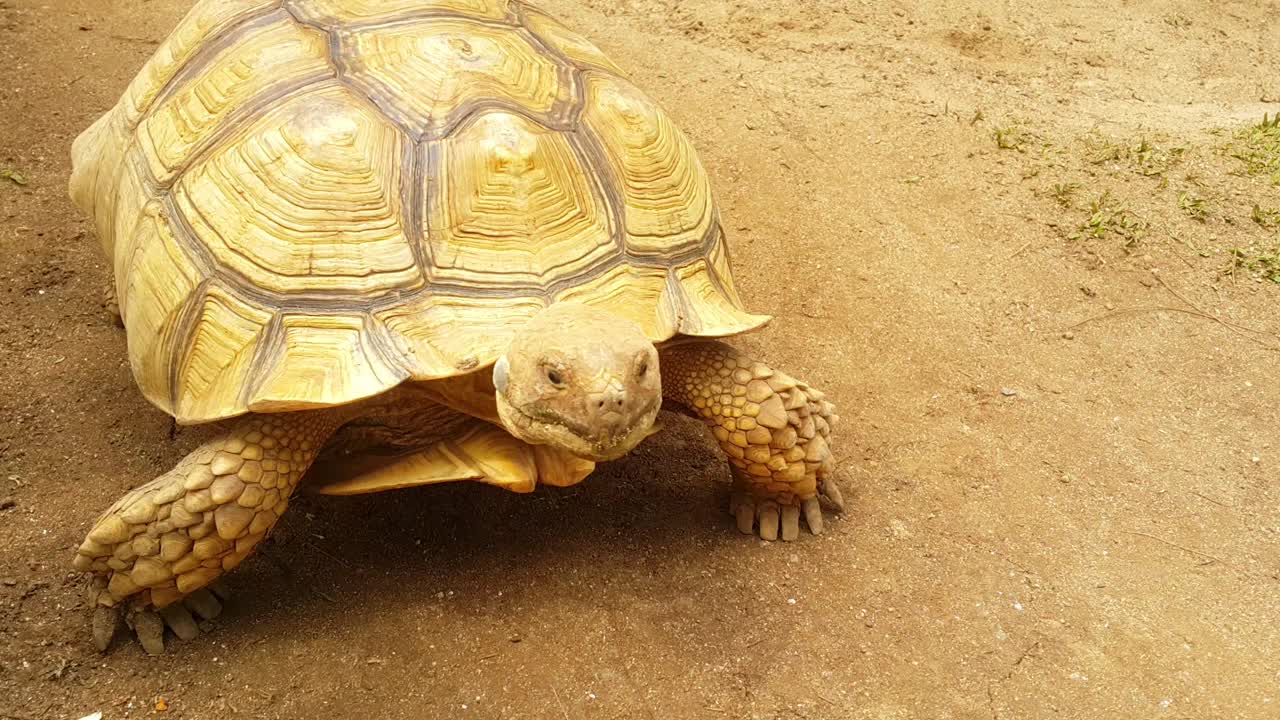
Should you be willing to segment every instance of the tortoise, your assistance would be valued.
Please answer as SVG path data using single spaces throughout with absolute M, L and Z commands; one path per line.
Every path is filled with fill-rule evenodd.
M 165 626 L 186 639 L 198 632 L 189 609 L 209 618 L 221 608 L 209 589 L 267 538 L 311 464 L 326 467 L 314 489 L 331 495 L 472 479 L 519 492 L 574 484 L 655 432 L 662 407 L 703 419 L 727 456 L 734 483 L 730 510 L 740 531 L 769 540 L 822 530 L 821 497 L 840 508 L 829 438 L 834 409 L 821 392 L 718 339 L 761 328 L 771 317 L 747 312 L 734 286 L 728 250 L 706 172 L 686 135 L 596 47 L 543 11 L 517 0 L 200 0 L 159 47 L 115 105 L 73 142 L 70 195 L 93 222 L 113 272 L 107 293 L 126 334 L 131 371 L 145 398 L 184 425 L 220 423 L 219 433 L 161 476 L 128 492 L 97 519 L 74 558 L 74 568 L 93 574 L 94 640 L 104 651 L 125 618 L 149 653 L 162 653 Z

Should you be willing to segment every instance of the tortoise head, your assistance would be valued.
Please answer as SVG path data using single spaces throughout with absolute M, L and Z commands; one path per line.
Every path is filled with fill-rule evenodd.
M 663 400 L 657 350 L 638 325 L 625 318 L 600 309 L 574 303 L 557 303 L 540 312 L 515 334 L 506 354 L 496 362 L 493 372 L 499 415 L 507 430 L 525 442 L 557 446 L 583 458 L 599 461 L 620 458 L 651 433 Z

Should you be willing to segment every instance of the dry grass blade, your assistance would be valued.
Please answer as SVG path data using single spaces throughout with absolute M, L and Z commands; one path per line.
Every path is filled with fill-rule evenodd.
M 1187 307 L 1167 306 L 1147 306 L 1117 310 L 1083 320 L 1067 328 L 1067 330 L 1075 330 L 1088 324 L 1115 317 L 1152 312 L 1172 312 L 1181 313 L 1213 322 L 1265 349 L 1275 352 L 1280 352 L 1280 340 L 1276 334 L 1238 324 L 1211 314 L 1203 310 L 1171 287 L 1157 274 L 1155 278 L 1162 287 Z M 1266 342 L 1262 338 L 1278 341 L 1274 343 Z
M 1226 566 L 1230 567 L 1230 564 L 1213 555 L 1181 545 L 1148 533 L 1136 531 L 1123 530 L 1122 533 L 1147 538 L 1194 555 L 1199 556 Z
M 1175 290 L 1159 275 L 1154 275 L 1157 282 L 1176 298 L 1193 310 L 1200 316 L 1211 320 L 1239 333 L 1245 333 L 1270 338 L 1276 338 L 1275 334 L 1238 324 L 1207 313 Z M 1275 350 L 1280 350 L 1280 345 L 1273 346 L 1264 344 L 1263 346 Z

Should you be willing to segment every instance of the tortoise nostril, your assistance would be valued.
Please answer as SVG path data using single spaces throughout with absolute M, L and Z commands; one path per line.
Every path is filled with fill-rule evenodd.
M 627 394 L 624 389 L 611 388 L 596 397 L 591 401 L 591 406 L 596 413 L 603 415 L 610 415 L 623 412 L 627 405 Z

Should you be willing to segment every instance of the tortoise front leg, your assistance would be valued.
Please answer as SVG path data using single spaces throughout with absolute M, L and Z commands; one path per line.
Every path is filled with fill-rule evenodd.
M 756 526 L 762 540 L 776 540 L 780 529 L 783 541 L 797 539 L 801 512 L 813 534 L 819 534 L 823 527 L 820 494 L 842 509 L 841 493 L 830 475 L 835 463 L 828 444 L 831 423 L 837 419 L 832 404 L 824 400 L 821 392 L 749 358 L 722 342 L 701 341 L 682 343 L 664 350 L 660 358 L 665 398 L 683 406 L 710 426 L 721 448 L 728 454 L 734 481 L 730 512 L 735 515 L 739 530 L 749 535 Z
M 289 496 L 325 441 L 342 421 L 341 410 L 250 416 L 238 421 L 229 431 L 192 452 L 171 471 L 127 493 L 99 518 L 78 550 L 73 565 L 78 570 L 94 573 L 94 637 L 99 649 L 105 650 L 115 633 L 122 608 L 129 605 L 129 621 L 148 653 L 163 653 L 163 619 L 183 639 L 195 635 L 196 625 L 181 601 L 205 617 L 219 609 L 213 597 L 199 591 L 236 566 L 268 535 L 289 503 Z

